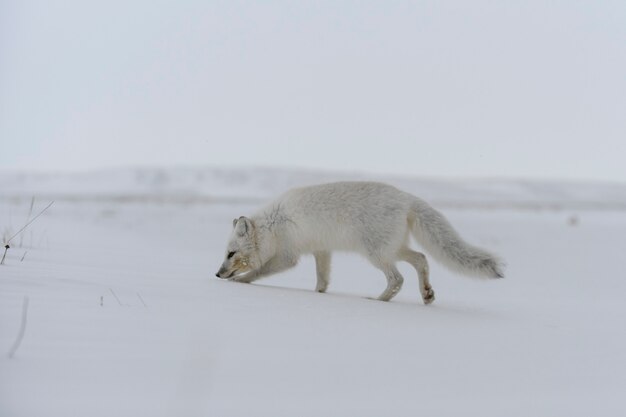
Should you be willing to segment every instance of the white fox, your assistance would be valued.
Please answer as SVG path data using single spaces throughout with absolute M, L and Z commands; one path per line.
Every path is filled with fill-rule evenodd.
M 389 302 L 400 290 L 404 280 L 395 265 L 399 261 L 407 261 L 417 270 L 421 294 L 425 305 L 434 302 L 434 292 L 429 281 L 429 268 L 425 255 L 408 248 L 410 234 L 434 257 L 449 268 L 471 275 L 494 278 L 503 278 L 501 261 L 493 255 L 464 241 L 441 214 L 419 198 L 386 184 L 371 182 L 339 182 L 293 189 L 287 192 L 251 218 L 241 217 L 233 221 L 234 230 L 227 247 L 225 259 L 216 277 L 248 283 L 295 266 L 302 254 L 312 253 L 315 257 L 317 273 L 316 291 L 325 292 L 329 282 L 331 251 L 338 250 L 358 252 L 384 273 L 387 279 L 387 287 L 377 299 Z

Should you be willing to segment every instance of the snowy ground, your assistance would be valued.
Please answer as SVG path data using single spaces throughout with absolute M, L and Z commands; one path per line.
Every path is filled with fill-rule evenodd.
M 54 197 L 57 202 L 13 243 L 0 272 L 0 416 L 272 416 L 626 416 L 626 285 L 622 265 L 626 233 L 625 186 L 495 182 L 474 183 L 396 180 L 397 185 L 433 200 L 467 240 L 499 253 L 508 263 L 506 280 L 482 281 L 458 276 L 431 262 L 431 276 L 437 299 L 431 307 L 422 304 L 414 271 L 407 264 L 399 264 L 406 280 L 402 291 L 390 304 L 366 299 L 383 291 L 386 279 L 359 257 L 346 254 L 335 256 L 329 294 L 314 293 L 315 277 L 313 258 L 304 258 L 298 268 L 252 285 L 225 282 L 213 277 L 222 259 L 233 216 L 251 214 L 264 198 L 290 185 L 328 179 L 329 174 L 232 173 L 215 177 L 195 172 L 187 188 L 162 187 L 141 188 L 125 174 L 80 176 L 23 176 L 18 186 L 15 174 L 0 176 L 0 232 L 16 232 L 28 216 L 31 195 L 37 195 L 34 213 Z M 12 360 L 6 355 L 19 332 L 23 296 L 29 296 L 28 322 L 23 342 Z M 167 184 L 176 175 L 164 171 Z

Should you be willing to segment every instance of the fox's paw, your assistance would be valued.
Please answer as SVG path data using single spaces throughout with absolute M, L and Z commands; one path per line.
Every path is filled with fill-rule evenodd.
M 253 282 L 255 277 L 254 274 L 241 274 L 243 275 L 236 276 L 229 279 L 231 281 L 241 283 L 245 283 L 249 284 L 249 283 Z
M 316 283 L 315 290 L 315 291 L 321 293 L 325 293 L 327 289 L 329 284 L 329 280 L 327 279 L 319 279 L 319 277 Z
M 426 305 L 428 305 L 432 303 L 435 299 L 435 295 L 434 290 L 430 287 L 428 287 L 422 294 L 423 300 Z

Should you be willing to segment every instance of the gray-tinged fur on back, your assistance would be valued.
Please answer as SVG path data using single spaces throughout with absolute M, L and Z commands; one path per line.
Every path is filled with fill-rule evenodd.
M 416 198 L 412 208 L 412 229 L 414 238 L 436 259 L 449 268 L 469 275 L 494 278 L 500 278 L 504 276 L 502 270 L 503 266 L 501 261 L 495 256 L 484 250 L 469 244 L 462 239 L 443 215 L 423 201 Z

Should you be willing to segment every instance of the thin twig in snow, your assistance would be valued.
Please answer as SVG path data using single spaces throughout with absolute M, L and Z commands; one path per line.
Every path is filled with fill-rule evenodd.
M 144 300 L 138 292 L 137 291 L 137 295 L 138 297 L 141 301 L 146 309 L 148 308 L 148 307 Z
M 16 237 L 18 235 L 32 223 L 48 209 L 54 202 L 55 201 L 51 201 L 44 209 L 31 220 L 25 224 L 22 228 L 6 241 L 7 246 L 8 245 L 12 239 Z
M 10 247 L 9 243 L 10 245 L 11 240 L 17 236 L 24 230 L 40 216 L 55 202 L 51 201 L 45 208 L 32 219 L 29 221 L 19 230 L 8 239 L 5 242 L 5 247 L 4 245 L 5 250 L 2 258 L 0 261 L 0 265 L 3 265 L 6 255 L 7 252 Z
M 29 251 L 25 251 L 20 261 L 20 262 L 24 262 L 23 261 L 25 257 L 28 252 Z
M 4 249 L 5 249 L 1 260 L 0 261 L 0 265 L 3 265 L 6 255 L 7 252 L 10 247 L 8 244 L 5 244 Z
M 29 297 L 25 296 L 23 301 L 22 310 L 22 316 L 20 329 L 17 337 L 13 345 L 8 353 L 8 358 L 13 358 L 22 341 L 25 331 L 27 323 L 27 316 L 29 301 Z
M 30 220 L 34 206 L 35 198 L 36 197 L 32 196 L 29 210 L 26 221 L 28 222 Z M 23 240 L 24 236 L 23 233 L 20 237 L 19 247 L 23 247 Z M 32 243 L 32 230 L 31 232 L 31 245 Z
M 111 287 L 110 289 L 109 287 L 110 291 L 115 298 L 118 302 L 120 306 L 124 306 L 123 305 L 120 300 L 116 294 Z
M 30 207 L 29 209 L 29 213 L 27 219 L 28 220 L 32 214 L 33 208 L 34 208 L 35 196 L 32 196 L 31 201 Z

